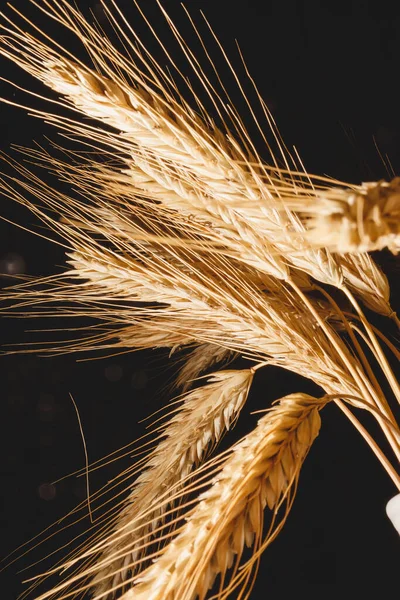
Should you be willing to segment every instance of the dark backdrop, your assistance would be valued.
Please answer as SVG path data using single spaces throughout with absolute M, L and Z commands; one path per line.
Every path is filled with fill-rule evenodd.
M 202 9 L 221 40 L 237 70 L 242 73 L 234 41 L 239 42 L 249 68 L 274 115 L 288 145 L 296 145 L 309 172 L 329 175 L 356 183 L 389 177 L 376 148 L 389 157 L 396 173 L 400 167 L 398 68 L 400 56 L 400 8 L 386 8 L 381 2 L 325 1 L 233 2 L 188 1 L 194 17 Z M 165 389 L 175 370 L 164 353 L 144 351 L 82 362 L 80 354 L 51 357 L 29 354 L 1 356 L 1 483 L 3 500 L 1 550 L 3 556 L 30 538 L 85 498 L 85 481 L 72 477 L 52 487 L 53 480 L 84 465 L 82 442 L 76 415 L 68 393 L 72 393 L 80 410 L 90 460 L 95 460 L 143 434 L 141 420 L 168 399 Z M 396 491 L 367 446 L 334 405 L 324 409 L 322 430 L 305 463 L 295 504 L 284 530 L 265 554 L 251 599 L 292 597 L 294 593 L 308 597 L 387 597 L 398 581 L 399 540 L 385 513 L 385 504 Z M 12 274 L 46 275 L 61 269 L 65 259 L 62 249 L 6 222 L 1 222 L 0 247 L 1 281 L 4 288 Z M 308 382 L 273 367 L 258 373 L 246 410 L 229 442 L 254 427 L 257 417 L 249 412 L 267 406 L 274 399 L 293 391 L 316 391 Z M 56 133 L 44 128 L 41 122 L 18 108 L 0 106 L 0 138 L 3 150 L 10 153 L 10 144 L 31 145 L 34 140 L 42 143 L 44 131 L 56 139 Z M 28 330 L 47 327 L 49 323 L 3 318 L 0 322 L 3 351 L 12 343 L 25 344 L 35 338 Z M 44 554 L 40 548 L 4 572 L 1 597 L 7 600 L 16 598 L 25 574 L 16 572 Z M 30 213 L 3 198 L 0 210 L 4 217 L 28 228 L 36 225 Z M 43 89 L 2 59 L 0 75 L 39 92 Z M 399 306 L 396 284 L 398 261 L 384 252 L 376 257 L 384 266 L 392 283 L 394 307 Z M 163 2 L 183 32 L 190 30 L 176 1 Z M 92 491 L 119 471 L 120 465 L 114 464 L 91 478 Z M 149 39 L 130 1 L 119 3 L 145 40 Z M 21 90 L 1 82 L 1 96 L 21 103 L 27 99 Z M 32 16 L 38 25 L 50 25 L 26 0 L 14 4 Z M 163 35 L 165 28 L 152 0 L 142 4 Z M 77 4 L 87 12 L 92 7 L 101 18 L 101 11 L 93 0 Z M 241 99 L 233 92 L 235 102 L 241 107 Z M 45 552 L 55 550 L 50 541 Z M 56 318 L 51 326 L 62 326 Z M 52 340 L 51 331 L 44 338 Z

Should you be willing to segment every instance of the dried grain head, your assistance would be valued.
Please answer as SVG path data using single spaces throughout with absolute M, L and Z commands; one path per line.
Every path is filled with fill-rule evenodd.
M 246 574 L 252 566 L 251 560 L 243 570 L 238 571 L 238 561 L 246 545 L 265 548 L 274 536 L 271 530 L 266 540 L 262 541 L 263 511 L 266 506 L 275 513 L 284 498 L 290 506 L 302 463 L 320 428 L 319 410 L 325 402 L 303 394 L 294 394 L 283 399 L 260 420 L 256 429 L 237 444 L 217 475 L 211 482 L 211 487 L 200 495 L 197 505 L 186 517 L 186 521 L 176 537 L 161 551 L 153 564 L 137 578 L 133 580 L 133 587 L 121 597 L 125 600 L 147 599 L 158 600 L 204 598 L 218 574 L 224 583 L 227 571 L 234 565 L 230 590 L 236 585 L 246 584 Z M 224 584 L 216 597 L 224 597 Z
M 102 532 L 100 542 L 96 547 L 96 565 L 91 574 L 92 580 L 90 585 L 95 588 L 94 596 L 103 595 L 112 598 L 113 594 L 107 592 L 117 586 L 120 587 L 143 567 L 141 560 L 145 554 L 146 547 L 152 542 L 168 508 L 175 504 L 174 496 L 184 484 L 185 479 L 195 466 L 200 463 L 225 432 L 233 426 L 246 400 L 254 374 L 252 370 L 236 371 L 220 371 L 209 377 L 207 384 L 190 392 L 183 397 L 183 403 L 179 409 L 175 409 L 171 418 L 161 429 L 159 436 L 159 444 L 149 456 L 143 472 L 135 482 L 123 508 L 116 516 L 111 531 L 108 535 Z M 163 498 L 163 505 L 159 506 L 159 498 Z M 170 489 L 170 503 L 167 497 Z

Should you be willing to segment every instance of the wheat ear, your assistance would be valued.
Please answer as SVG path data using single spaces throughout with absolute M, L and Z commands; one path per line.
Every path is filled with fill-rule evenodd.
M 137 560 L 140 568 L 140 560 L 147 544 L 151 541 L 153 531 L 157 530 L 168 505 L 168 489 L 173 496 L 192 468 L 202 460 L 209 447 L 217 443 L 223 432 L 229 429 L 237 418 L 246 400 L 253 376 L 253 370 L 242 371 L 220 371 L 209 377 L 207 384 L 190 392 L 184 396 L 182 406 L 164 428 L 160 435 L 161 440 L 155 450 L 149 457 L 144 471 L 136 481 L 127 499 L 125 508 L 118 515 L 114 526 L 116 530 L 107 536 L 102 533 L 101 545 L 96 545 L 96 552 L 102 552 L 96 563 L 91 584 L 95 589 L 94 595 L 104 595 L 109 589 L 113 589 L 131 577 L 134 569 L 131 565 Z M 163 497 L 165 502 L 164 507 L 158 508 L 158 497 Z
M 362 300 L 365 306 L 377 313 L 389 317 L 393 317 L 393 310 L 390 304 L 390 287 L 386 276 L 370 256 L 368 253 L 356 253 L 338 257 L 342 268 L 345 283 L 349 290 Z
M 134 136 L 134 142 L 141 147 L 132 154 L 133 162 L 126 172 L 129 186 L 133 185 L 179 212 L 205 220 L 213 219 L 215 228 L 224 233 L 225 241 L 238 258 L 259 269 L 286 280 L 289 274 L 280 258 L 280 254 L 295 266 L 307 272 L 318 280 L 335 285 L 341 284 L 337 263 L 325 250 L 339 251 L 322 242 L 325 238 L 321 235 L 321 249 L 303 248 L 301 254 L 297 243 L 291 246 L 290 237 L 282 238 L 286 220 L 280 216 L 282 209 L 317 206 L 332 197 L 332 212 L 336 202 L 340 203 L 344 190 L 334 187 L 320 193 L 294 186 L 290 189 L 292 199 L 282 196 L 288 190 L 277 185 L 257 179 L 254 172 L 247 172 L 237 161 L 232 149 L 228 150 L 222 134 L 216 136 L 219 143 L 208 158 L 206 151 L 201 162 L 201 176 L 205 177 L 204 169 L 208 168 L 206 180 L 200 183 L 192 157 L 200 147 L 208 148 L 207 131 L 196 121 L 197 138 L 191 139 L 191 128 L 186 134 L 182 114 L 175 124 L 176 141 L 172 144 L 170 135 L 165 133 L 166 108 L 148 93 L 132 89 L 129 93 L 122 85 L 85 70 L 78 65 L 67 61 L 62 69 L 50 64 L 46 83 L 66 95 L 82 111 Z M 343 257 L 340 262 L 345 270 L 346 283 L 363 299 L 367 306 L 383 314 L 392 314 L 388 299 L 387 283 L 369 257 L 369 268 L 356 268 L 358 259 Z M 227 178 L 222 161 L 230 161 L 230 172 L 235 173 L 234 179 L 229 175 L 229 195 L 235 189 L 234 181 L 248 181 L 245 188 L 236 192 L 247 198 L 246 211 L 230 195 L 227 204 L 220 201 L 225 197 L 212 167 L 219 162 L 223 181 Z M 149 139 L 149 130 L 154 137 L 161 136 L 164 143 L 157 147 L 157 156 L 148 153 L 153 147 Z M 165 147 L 165 160 L 179 164 L 173 168 L 160 159 L 161 147 Z M 302 231 L 296 219 L 292 218 L 291 225 L 298 236 Z M 356 246 L 341 251 L 359 253 L 365 248 Z M 353 197 L 363 199 L 362 194 L 348 191 L 349 203 Z M 168 154 L 168 148 L 176 149 L 180 143 L 181 154 Z M 196 179 L 187 179 L 188 168 L 194 169 Z M 144 117 L 150 110 L 151 116 L 147 125 L 142 124 Z M 129 99 L 133 93 L 138 94 L 134 106 Z M 255 193 L 262 208 L 255 208 Z M 335 199 L 335 188 L 340 199 Z M 390 222 L 397 220 L 394 214 Z M 373 299 L 374 290 L 378 295 Z
M 260 420 L 256 429 L 236 445 L 217 476 L 212 480 L 210 489 L 200 495 L 197 506 L 186 516 L 186 523 L 178 534 L 164 549 L 149 568 L 134 579 L 135 585 L 122 596 L 123 600 L 190 600 L 196 597 L 203 599 L 219 573 L 224 581 L 226 571 L 235 563 L 234 575 L 237 574 L 238 561 L 246 544 L 267 547 L 268 538 L 262 543 L 263 511 L 265 505 L 275 513 L 285 497 L 290 505 L 288 497 L 291 489 L 295 488 L 302 463 L 319 431 L 320 425 L 319 411 L 326 402 L 303 394 L 295 394 L 285 397 Z M 245 572 L 241 571 L 239 580 L 246 579 Z M 223 598 L 223 589 L 216 595 Z
M 217 598 L 223 598 L 238 585 L 248 585 L 251 570 L 261 551 L 271 543 L 285 522 L 293 501 L 302 464 L 320 428 L 319 410 L 327 403 L 327 399 L 317 399 L 305 394 L 292 394 L 282 399 L 261 418 L 255 430 L 246 436 L 229 450 L 197 470 L 183 488 L 158 498 L 147 515 L 147 530 L 153 530 L 160 545 L 152 554 L 154 564 L 125 581 L 121 581 L 121 573 L 134 572 L 141 569 L 142 559 L 132 556 L 130 548 L 122 548 L 120 566 L 113 568 L 114 587 L 98 587 L 93 600 L 118 597 L 127 584 L 129 589 L 120 596 L 124 600 L 140 599 L 153 600 L 184 600 L 198 597 L 203 600 L 217 575 L 224 581 L 227 570 L 235 563 L 230 582 L 225 591 L 222 584 Z M 158 514 L 171 515 L 174 511 L 168 510 L 169 505 L 178 503 L 186 496 L 206 487 L 196 500 L 196 504 L 185 513 L 185 523 L 173 531 L 168 520 L 164 526 L 154 528 L 154 523 L 160 521 Z M 55 595 L 60 600 L 73 597 L 87 589 L 86 585 L 80 586 L 78 582 L 96 572 L 96 565 L 70 578 L 47 593 L 40 595 L 36 600 L 44 600 Z M 267 506 L 273 513 L 267 537 L 263 540 L 263 511 Z M 255 555 L 239 570 L 239 563 L 245 546 L 255 546 Z M 143 515 L 139 513 L 128 525 L 133 529 L 143 530 Z M 141 538 L 144 548 L 155 546 L 146 534 Z M 76 559 L 60 566 L 57 570 L 69 568 L 76 563 Z M 278 512 L 284 501 L 287 505 L 281 518 Z M 95 547 L 78 559 L 95 553 Z M 108 581 L 110 574 L 106 572 L 101 579 Z M 73 591 L 68 592 L 68 587 L 74 585 Z

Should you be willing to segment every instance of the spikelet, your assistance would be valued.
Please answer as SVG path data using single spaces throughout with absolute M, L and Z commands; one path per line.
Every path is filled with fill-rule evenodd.
M 202 373 L 216 364 L 226 363 L 226 361 L 235 359 L 235 354 L 229 351 L 213 344 L 202 344 L 193 349 L 190 354 L 186 359 L 176 378 L 176 386 L 181 389 L 183 392 L 190 388 L 194 380 Z
M 339 258 L 343 272 L 345 284 L 369 309 L 385 316 L 390 316 L 394 313 L 390 303 L 390 287 L 386 276 L 378 266 L 367 253 L 353 253 Z

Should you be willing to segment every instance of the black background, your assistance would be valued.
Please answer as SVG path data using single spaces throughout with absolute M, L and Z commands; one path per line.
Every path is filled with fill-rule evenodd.
M 373 140 L 400 173 L 400 120 L 398 84 L 400 55 L 400 8 L 377 2 L 228 2 L 187 1 L 187 5 L 206 36 L 198 11 L 203 10 L 242 78 L 244 74 L 234 45 L 237 38 L 249 69 L 274 116 L 288 146 L 296 145 L 309 172 L 325 174 L 356 183 L 389 177 Z M 90 459 L 94 460 L 134 439 L 143 432 L 144 425 L 137 422 L 168 400 L 166 387 L 175 369 L 163 352 L 140 352 L 83 361 L 80 355 L 49 357 L 27 354 L 1 356 L 1 486 L 3 495 L 1 553 L 3 557 L 85 498 L 85 481 L 73 477 L 53 487 L 48 484 L 59 477 L 84 465 L 82 442 L 74 409 L 68 394 L 72 393 L 79 407 Z M 394 487 L 365 443 L 333 404 L 324 410 L 322 430 L 305 463 L 295 504 L 283 532 L 265 553 L 251 598 L 290 598 L 294 593 L 311 597 L 389 597 L 396 588 L 399 557 L 399 538 L 385 515 L 385 504 L 395 493 Z M 60 248 L 6 222 L 0 222 L 0 261 L 2 273 L 50 274 L 61 269 L 66 257 Z M 258 374 L 240 424 L 225 442 L 229 443 L 253 427 L 258 417 L 249 413 L 269 405 L 272 400 L 294 391 L 315 391 L 315 387 L 300 378 L 272 367 Z M 0 138 L 3 150 L 11 153 L 10 144 L 32 145 L 33 139 L 42 143 L 44 132 L 56 140 L 57 134 L 22 110 L 4 105 L 0 107 Z M 27 330 L 46 327 L 49 323 L 3 318 L 0 322 L 3 349 L 14 343 L 24 344 L 37 338 Z M 16 572 L 44 555 L 40 548 L 5 571 L 1 588 L 4 600 L 17 598 L 25 574 Z M 0 212 L 7 218 L 28 228 L 37 226 L 29 212 L 3 198 Z M 47 94 L 45 90 L 2 58 L 0 75 L 25 87 Z M 384 266 L 393 287 L 393 306 L 398 310 L 398 260 L 382 252 L 376 258 Z M 162 2 L 191 45 L 197 45 L 178 2 Z M 154 53 L 158 52 L 129 0 L 118 3 Z M 155 3 L 147 0 L 141 4 L 159 32 L 175 50 Z M 25 0 L 13 3 L 52 34 L 53 25 Z M 39 104 L 11 85 L 1 82 L 1 96 L 16 102 Z M 92 491 L 118 471 L 116 463 L 91 478 Z M 246 111 L 222 60 L 220 73 L 230 88 L 236 105 Z M 101 17 L 97 2 L 80 0 L 77 5 L 88 14 L 91 7 Z M 219 68 L 218 52 L 210 47 Z M 3 288 L 11 278 L 2 275 Z M 390 333 L 390 326 L 374 319 Z M 249 132 L 257 136 L 249 119 Z M 55 550 L 50 541 L 45 552 Z M 63 326 L 55 318 L 53 326 Z M 52 340 L 51 331 L 44 338 Z

